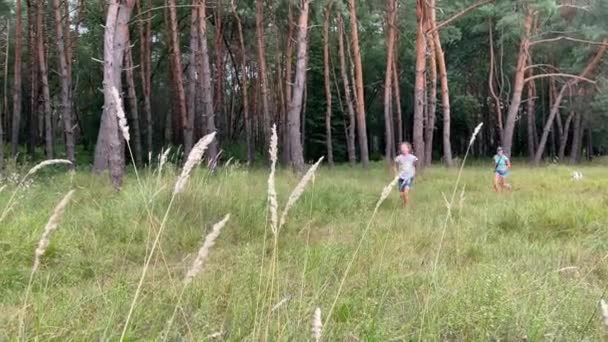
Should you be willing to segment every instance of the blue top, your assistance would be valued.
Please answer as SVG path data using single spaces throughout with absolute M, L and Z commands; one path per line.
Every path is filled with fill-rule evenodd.
M 505 155 L 499 156 L 500 155 L 496 155 L 493 157 L 495 164 L 495 170 L 499 172 L 503 172 L 507 171 L 508 167 L 508 163 L 509 159 Z

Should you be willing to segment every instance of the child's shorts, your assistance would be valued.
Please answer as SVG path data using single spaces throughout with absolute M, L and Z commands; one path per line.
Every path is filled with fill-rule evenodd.
M 398 179 L 398 183 L 399 191 L 404 193 L 405 189 L 411 189 L 413 186 L 414 177 L 411 177 L 407 179 L 400 178 Z

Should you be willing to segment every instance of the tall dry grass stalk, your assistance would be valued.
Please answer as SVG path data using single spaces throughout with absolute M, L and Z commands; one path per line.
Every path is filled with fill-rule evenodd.
M 64 159 L 53 159 L 51 160 L 46 160 L 39 163 L 30 169 L 19 182 L 16 187 L 4 208 L 0 217 L 0 222 L 2 222 L 6 217 L 11 210 L 13 205 L 13 202 L 18 192 L 22 187 L 25 181 L 40 170 L 44 168 L 52 165 L 65 164 L 71 165 L 72 163 L 71 161 Z
M 327 315 L 325 320 L 327 323 L 329 322 L 340 296 L 347 277 L 353 264 L 357 257 L 362 245 L 366 238 L 371 228 L 372 223 L 379 209 L 382 204 L 390 194 L 395 187 L 398 177 L 397 175 L 393 180 L 384 187 L 381 193 L 380 197 L 376 203 L 373 213 L 366 226 L 355 250 L 349 262 L 340 282 L 340 284 L 333 302 Z
M 204 263 L 208 256 L 211 249 L 215 244 L 215 241 L 219 235 L 222 229 L 226 224 L 230 218 L 230 214 L 227 214 L 222 220 L 214 225 L 211 232 L 206 236 L 204 242 L 202 246 L 199 250 L 198 254 L 191 267 L 188 271 L 185 277 L 184 282 L 186 285 L 191 283 L 194 278 L 201 272 L 204 266 Z
M 177 300 L 177 302 L 171 317 L 167 325 L 163 340 L 167 340 L 169 334 L 178 309 L 180 305 L 186 288 L 201 271 L 203 270 L 205 261 L 210 253 L 211 248 L 215 245 L 215 241 L 219 235 L 222 229 L 226 224 L 230 218 L 230 214 L 227 214 L 224 218 L 213 226 L 211 231 L 205 238 L 203 244 L 199 250 L 196 258 L 186 274 L 182 288 Z
M 120 340 L 124 340 L 131 319 L 145 279 L 151 261 L 158 246 L 161 237 L 167 224 L 168 217 L 173 205 L 176 195 L 183 190 L 189 178 L 193 168 L 200 163 L 204 153 L 208 146 L 215 137 L 215 132 L 213 132 L 200 139 L 192 149 L 189 155 L 186 163 L 181 173 L 176 182 L 175 187 L 159 228 L 155 235 L 154 241 L 145 261 L 135 293 L 131 302 L 130 306 L 123 328 L 121 335 Z
M 178 178 L 174 188 L 174 194 L 178 194 L 183 190 L 189 179 L 191 173 L 195 166 L 199 165 L 202 159 L 204 153 L 213 140 L 217 132 L 213 132 L 206 135 L 197 142 L 190 152 L 180 175 Z
M 271 230 L 273 234 L 277 234 L 278 228 L 278 204 L 275 180 L 276 166 L 277 161 L 278 157 L 278 140 L 276 128 L 276 124 L 274 124 L 272 128 L 272 133 L 270 141 L 269 153 L 271 162 L 270 173 L 268 179 L 268 197 L 270 214 Z
M 158 170 L 159 178 L 162 174 L 163 166 L 165 165 L 168 159 L 169 154 L 171 150 L 171 146 L 161 153 L 159 160 L 159 168 Z
M 18 340 L 21 340 L 24 332 L 24 325 L 26 314 L 28 301 L 34 276 L 40 264 L 40 260 L 49 246 L 51 234 L 56 230 L 68 204 L 72 198 L 75 190 L 71 190 L 65 195 L 55 208 L 46 225 L 45 226 L 43 233 L 36 249 L 34 261 L 30 274 L 26 291 L 19 323 L 19 336 Z
M 119 93 L 116 87 L 111 87 L 110 91 L 116 105 L 116 114 L 118 119 L 119 127 L 121 131 L 123 137 L 128 143 L 130 140 L 130 136 L 129 129 L 121 98 Z
M 290 195 L 285 206 L 281 215 L 280 222 L 278 227 L 279 229 L 285 224 L 287 216 L 290 210 L 295 204 L 302 194 L 306 188 L 307 184 L 314 178 L 314 175 L 324 158 L 325 157 L 321 157 L 306 173 L 301 179 Z
M 314 312 L 312 320 L 312 336 L 314 341 L 317 342 L 321 341 L 323 326 L 321 316 L 321 308 L 317 307 Z
M 471 137 L 461 164 L 459 170 L 457 178 L 455 182 L 449 202 L 447 205 L 446 213 L 442 227 L 442 230 L 436 254 L 431 267 L 431 286 L 429 286 L 429 290 L 434 287 L 432 286 L 435 282 L 436 269 L 439 261 L 449 222 L 452 214 L 451 213 L 454 203 L 459 186 L 465 164 L 471 148 L 475 140 L 483 125 L 483 122 L 477 125 Z M 426 314 L 428 310 L 429 298 L 431 296 L 426 296 L 425 305 L 421 317 L 421 323 L 419 333 L 422 337 Z M 464 197 L 464 187 L 462 196 Z

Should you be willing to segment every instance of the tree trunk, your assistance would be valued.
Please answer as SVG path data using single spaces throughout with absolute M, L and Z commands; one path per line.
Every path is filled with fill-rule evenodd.
M 75 149 L 73 129 L 71 89 L 71 76 L 69 68 L 68 55 L 66 48 L 66 40 L 64 36 L 64 27 L 62 24 L 62 17 L 60 0 L 53 0 L 54 8 L 55 22 L 57 49 L 57 54 L 59 61 L 59 71 L 61 91 L 60 110 L 63 120 L 64 128 L 65 146 L 67 159 L 74 163 L 75 159 Z M 68 16 L 65 20 L 69 20 Z M 71 167 L 75 166 L 72 163 Z
M 39 102 L 39 69 L 37 51 L 37 39 L 40 39 L 37 30 L 37 1 L 28 1 L 27 4 L 28 20 L 29 62 L 29 125 L 28 129 L 29 135 L 27 141 L 27 151 L 30 156 L 34 156 L 36 147 L 39 141 L 39 112 L 38 108 Z
M 140 74 L 142 86 L 143 98 L 143 103 L 145 119 L 145 125 L 146 129 L 145 133 L 146 143 L 146 149 L 148 154 L 153 153 L 153 129 L 151 103 L 151 19 L 152 21 L 151 12 L 147 12 L 144 18 L 139 21 L 140 51 Z M 143 2 L 141 0 L 139 10 L 141 15 L 143 11 Z M 150 3 L 148 7 L 152 7 Z
M 575 114 L 574 110 L 573 112 L 572 110 L 566 119 L 566 120 L 563 126 L 563 129 L 560 136 L 559 145 L 558 158 L 561 164 L 565 157 L 565 152 L 568 140 L 571 122 Z
M 54 154 L 53 137 L 52 112 L 51 113 L 50 95 L 48 79 L 48 69 L 45 51 L 43 30 L 44 8 L 44 0 L 38 0 L 37 11 L 38 11 L 37 18 L 37 31 L 39 35 L 39 39 L 37 41 L 37 51 L 40 76 L 42 91 L 42 104 L 44 116 L 45 148 L 45 154 L 47 159 L 52 159 Z
M 355 114 L 347 70 L 346 60 L 345 60 L 344 37 L 344 26 L 342 16 L 339 12 L 337 16 L 338 24 L 338 36 L 340 69 L 342 81 L 344 89 L 345 101 L 347 106 L 349 122 L 347 129 L 347 152 L 349 161 L 352 167 L 356 162 L 355 133 L 356 120 Z
M 293 62 L 293 52 L 294 42 L 293 36 L 294 32 L 293 27 L 293 9 L 292 2 L 288 0 L 287 34 L 285 60 L 285 90 L 286 104 L 285 113 L 289 112 L 290 108 L 289 107 L 291 103 L 293 80 L 292 74 Z M 289 143 L 289 136 L 287 124 L 287 114 L 279 130 L 283 143 L 281 155 L 283 164 L 290 164 L 290 155 L 291 155 Z
M 415 80 L 414 91 L 414 112 L 413 135 L 413 145 L 414 151 L 423 166 L 425 160 L 424 131 L 424 102 L 425 92 L 426 46 L 425 37 L 426 25 L 425 10 L 426 4 L 421 0 L 417 0 L 417 6 L 416 10 L 417 20 L 416 55 Z
M 493 24 L 491 20 L 489 22 L 489 34 L 490 56 L 490 67 L 488 80 L 489 90 L 492 97 L 494 101 L 494 105 L 499 133 L 500 140 L 500 144 L 503 145 L 503 130 L 504 132 L 503 121 L 502 104 L 499 96 L 498 96 L 494 87 L 495 80 L 494 73 L 496 68 L 494 48 L 493 30 L 494 30 Z
M 200 46 L 199 27 L 198 20 L 199 20 L 197 0 L 193 0 L 192 4 L 190 30 L 190 36 L 188 57 L 187 82 L 186 94 L 188 115 L 188 126 L 192 128 L 193 133 L 193 141 L 195 140 L 194 137 L 198 135 L 194 133 L 196 124 L 197 111 L 201 111 L 200 104 L 200 98 L 201 96 L 198 78 L 198 70 L 197 58 L 201 58 Z
M 353 49 L 356 83 L 356 105 L 358 138 L 362 165 L 366 169 L 369 165 L 369 158 L 367 134 L 364 96 L 363 81 L 363 71 L 360 48 L 356 9 L 356 0 L 349 0 L 350 19 L 351 27 L 351 41 Z
M 245 127 L 247 151 L 247 157 L 248 165 L 252 165 L 254 161 L 254 154 L 253 137 L 251 117 L 248 94 L 248 83 L 247 62 L 246 58 L 247 52 L 245 49 L 245 44 L 241 19 L 237 11 L 233 0 L 232 1 L 232 11 L 236 21 L 239 42 L 240 52 L 241 83 L 244 121 Z
M 288 114 L 288 126 L 290 142 L 290 147 L 291 153 L 290 158 L 293 168 L 299 172 L 303 171 L 304 165 L 302 142 L 301 139 L 300 124 L 307 69 L 308 30 L 309 0 L 303 0 L 300 15 L 298 22 L 297 38 L 296 42 L 297 46 L 297 56 L 295 79 L 290 107 Z
M 527 86 L 528 93 L 527 112 L 527 140 L 529 159 L 530 161 L 534 161 L 535 153 L 535 134 L 534 136 L 535 128 L 534 130 L 535 122 L 535 104 L 536 90 L 535 81 L 530 81 Z M 530 76 L 532 73 L 530 71 Z
M 521 102 L 522 95 L 524 84 L 525 70 L 528 58 L 530 38 L 529 38 L 532 25 L 533 16 L 528 11 L 524 19 L 523 28 L 520 45 L 513 87 L 512 98 L 508 110 L 505 124 L 502 136 L 503 138 L 503 147 L 505 155 L 511 156 L 513 137 L 517 116 Z
M 188 111 L 186 104 L 186 100 L 182 70 L 180 41 L 179 26 L 178 28 L 177 15 L 176 0 L 167 0 L 166 4 L 169 11 L 169 22 L 168 22 L 170 37 L 170 57 L 175 68 L 173 77 L 174 81 L 174 86 L 180 125 L 183 131 L 184 141 L 184 151 L 186 155 L 188 155 L 193 143 L 192 127 L 189 126 Z
M 124 58 L 124 52 L 128 39 L 128 23 L 136 0 L 121 1 L 117 0 L 110 0 L 108 6 L 104 34 L 104 79 L 103 83 L 104 97 L 104 107 L 97 142 L 95 149 L 94 172 L 101 172 L 109 169 L 112 183 L 116 190 L 121 188 L 124 169 L 124 147 L 119 136 L 119 130 L 117 116 L 117 108 L 118 104 L 112 93 L 112 89 L 121 89 L 121 74 Z
M 202 102 L 205 119 L 205 135 L 216 131 L 215 120 L 215 114 L 213 106 L 213 98 L 211 82 L 210 62 L 209 57 L 207 38 L 206 7 L 206 0 L 200 0 L 199 13 L 199 30 L 201 58 L 200 64 L 201 70 L 201 77 L 200 77 L 202 93 Z M 209 146 L 207 152 L 209 160 L 214 160 L 218 152 L 218 139 L 216 138 Z
M 385 158 L 388 163 L 392 163 L 395 151 L 393 128 L 393 117 L 391 104 L 392 102 L 392 87 L 393 69 L 392 71 L 394 56 L 395 32 L 396 0 L 386 0 L 387 22 L 387 57 L 384 90 L 384 110 L 385 132 Z
M 224 133 L 225 136 L 228 133 L 227 124 L 227 112 L 225 107 L 224 94 L 224 81 L 225 63 L 224 34 L 224 26 L 222 20 L 222 0 L 217 0 L 214 15 L 214 45 L 215 67 L 214 98 L 214 112 L 219 114 L 218 123 L 219 131 Z
M 432 162 L 433 140 L 436 118 L 437 90 L 437 63 L 435 45 L 433 41 L 427 41 L 430 52 L 430 59 L 429 64 L 431 80 L 430 81 L 430 88 L 428 96 L 427 125 L 425 129 L 425 165 L 430 166 Z M 450 160 L 451 158 L 451 152 L 450 154 Z
M 582 116 L 579 112 L 575 113 L 573 131 L 571 148 L 570 152 L 569 163 L 573 164 L 577 163 L 579 159 L 579 155 L 581 147 L 582 127 Z
M 11 138 L 11 153 L 14 158 L 17 154 L 18 150 L 20 126 L 21 121 L 22 87 L 21 71 L 22 65 L 22 11 L 21 0 L 15 0 L 15 7 L 16 18 L 15 23 L 15 41 L 14 48 L 15 52 L 14 65 L 14 73 L 13 77 L 14 81 L 13 96 L 13 112 Z
M 268 89 L 267 78 L 268 80 L 267 72 L 266 59 L 265 34 L 263 18 L 264 18 L 264 0 L 255 0 L 256 8 L 256 28 L 257 50 L 259 69 L 259 78 L 261 90 L 262 110 L 262 125 L 263 141 L 268 141 L 271 124 L 271 118 Z
M 130 116 L 131 120 L 129 126 L 132 131 L 131 137 L 133 137 L 133 141 L 131 145 L 133 152 L 136 165 L 142 165 L 142 150 L 138 104 L 134 79 L 134 63 L 133 65 L 132 50 L 130 44 L 130 40 L 128 40 L 125 49 L 125 69 L 127 88 L 127 95 L 128 99 Z
M 326 114 L 325 118 L 326 140 L 327 159 L 330 166 L 334 165 L 332 141 L 332 128 L 331 124 L 332 112 L 332 97 L 331 88 L 330 65 L 329 38 L 330 13 L 333 5 L 332 0 L 328 0 L 328 3 L 324 11 L 323 38 L 324 75 L 324 79 L 326 100 Z
M 400 89 L 399 78 L 399 74 L 397 68 L 397 58 L 396 53 L 394 53 L 392 63 L 393 65 L 392 70 L 393 78 L 392 82 L 394 101 L 395 101 L 396 115 L 396 128 L 397 133 L 396 138 L 398 143 L 404 142 L 404 132 L 402 112 L 401 103 Z
M 558 114 L 561 103 L 566 91 L 571 88 L 576 86 L 579 82 L 581 78 L 580 77 L 584 78 L 589 76 L 594 70 L 600 62 L 607 49 L 606 44 L 608 40 L 603 40 L 604 45 L 600 46 L 598 50 L 589 62 L 578 78 L 571 79 L 564 84 L 558 94 L 555 98 L 548 118 L 545 124 L 543 131 L 534 159 L 535 164 L 539 164 L 544 152 L 545 145 L 556 115 Z M 573 143 L 574 145 L 574 138 Z
M 449 89 L 447 75 L 447 71 L 444 54 L 440 40 L 439 33 L 436 29 L 436 11 L 435 0 L 432 0 L 431 5 L 431 30 L 433 30 L 432 37 L 434 43 L 436 58 L 438 64 L 439 74 L 441 85 L 442 106 L 443 114 L 443 132 L 442 136 L 443 148 L 443 157 L 445 164 L 449 167 L 453 166 L 451 142 L 451 110 L 449 94 Z
M 5 166 L 4 161 L 4 123 L 5 115 L 8 116 L 8 72 L 9 65 L 10 31 L 10 21 L 7 20 L 6 35 L 6 42 L 7 40 L 5 55 L 3 75 L 4 82 L 3 87 L 3 106 L 0 110 L 0 172 L 2 172 Z

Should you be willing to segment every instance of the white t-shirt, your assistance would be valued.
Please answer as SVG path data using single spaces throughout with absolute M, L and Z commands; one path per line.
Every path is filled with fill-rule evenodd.
M 415 176 L 415 168 L 414 163 L 419 159 L 412 154 L 403 155 L 405 154 L 400 154 L 395 158 L 395 162 L 398 168 L 399 178 L 403 179 L 407 179 L 411 178 Z

